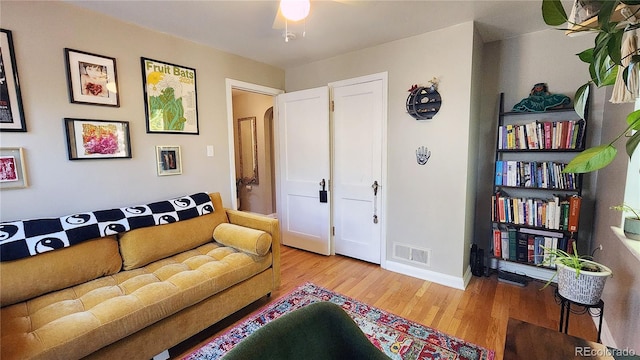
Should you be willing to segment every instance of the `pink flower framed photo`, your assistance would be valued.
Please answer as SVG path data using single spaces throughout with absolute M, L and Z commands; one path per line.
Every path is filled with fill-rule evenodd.
M 125 121 L 114 121 L 82 119 L 64 118 L 67 140 L 68 156 L 69 160 L 111 159 L 120 158 L 132 158 L 131 152 L 129 123 Z
M 25 160 L 24 153 L 24 149 L 20 147 L 0 147 L 0 189 L 26 188 L 28 185 Z

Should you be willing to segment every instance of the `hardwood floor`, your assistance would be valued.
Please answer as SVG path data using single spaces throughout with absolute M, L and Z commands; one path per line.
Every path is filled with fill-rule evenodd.
M 557 330 L 560 309 L 553 296 L 553 288 L 549 287 L 541 291 L 544 282 L 532 281 L 525 288 L 499 282 L 495 274 L 490 277 L 473 277 L 465 291 L 452 288 L 385 270 L 376 265 L 338 255 L 328 257 L 282 246 L 281 265 L 282 281 L 280 288 L 272 293 L 271 297 L 262 298 L 235 314 L 170 350 L 171 359 L 180 358 L 195 350 L 237 323 L 259 308 L 290 292 L 303 283 L 309 282 L 353 298 L 467 341 L 495 350 L 497 359 L 502 359 L 507 325 L 509 317 Z M 594 341 L 597 335 L 595 326 L 589 315 L 571 314 L 569 334 Z

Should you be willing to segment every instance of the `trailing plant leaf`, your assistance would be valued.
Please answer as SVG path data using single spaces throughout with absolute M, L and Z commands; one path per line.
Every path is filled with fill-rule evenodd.
M 615 9 L 619 5 L 619 1 L 602 1 L 600 9 L 598 13 L 598 22 L 604 31 L 609 31 L 614 28 L 615 28 L 614 23 L 610 23 L 611 15 Z
M 614 85 L 617 75 L 618 67 L 614 64 L 609 56 L 604 57 L 600 57 L 596 58 L 596 73 L 598 81 L 597 86 L 600 87 Z
M 573 253 L 571 254 L 560 249 L 543 247 L 544 253 L 550 257 L 543 259 L 543 260 L 541 265 L 548 266 L 554 264 L 561 264 L 575 269 L 576 279 L 579 277 L 581 271 L 599 271 L 602 269 L 602 265 L 596 262 L 592 261 L 590 256 L 580 256 L 577 250 L 576 243 L 574 240 L 572 247 Z M 553 275 L 540 290 L 542 290 L 549 286 L 553 280 L 557 275 L 557 270 Z
M 579 88 L 576 92 L 574 98 L 574 108 L 576 112 L 581 118 L 585 119 L 585 113 L 587 101 L 589 97 L 590 89 L 590 83 L 586 83 Z
M 577 55 L 582 62 L 589 63 L 589 64 L 593 62 L 594 55 L 593 57 L 594 49 L 592 48 L 588 49 L 587 49 L 578 54 Z
M 609 56 L 611 60 L 614 64 L 621 65 L 621 54 L 622 40 L 624 32 L 624 29 L 618 29 L 613 32 L 607 44 L 607 49 Z M 617 23 L 612 23 L 612 26 L 614 26 L 614 30 Z
M 547 25 L 556 26 L 562 25 L 568 21 L 568 18 L 560 0 L 543 0 L 542 7 L 543 19 Z
M 640 71 L 640 51 L 627 55 L 623 58 L 621 49 L 625 31 L 634 31 L 640 28 L 640 24 L 627 21 L 632 17 L 640 18 L 640 9 L 634 8 L 631 14 L 622 14 L 626 17 L 622 22 L 612 21 L 612 17 L 619 5 L 640 5 L 640 0 L 605 0 L 597 1 L 600 5 L 596 21 L 588 24 L 574 24 L 570 22 L 562 5 L 563 0 L 542 0 L 542 13 L 545 23 L 552 26 L 558 26 L 568 22 L 572 27 L 572 31 L 592 31 L 596 32 L 594 47 L 583 51 L 577 54 L 580 60 L 589 64 L 590 81 L 577 90 L 574 100 L 574 108 L 580 117 L 585 118 L 586 105 L 589 94 L 589 83 L 593 82 L 598 87 L 614 85 L 617 77 L 618 71 L 622 71 L 621 77 L 628 89 L 631 73 Z M 607 144 L 598 146 L 585 150 L 573 159 L 564 170 L 565 173 L 582 173 L 594 171 L 604 167 L 611 163 L 617 154 L 617 149 L 612 145 L 631 130 L 636 130 L 636 133 L 629 137 L 626 142 L 626 153 L 631 156 L 640 146 L 640 121 L 640 114 L 636 114 L 632 119 L 627 118 L 630 127 Z M 631 60 L 626 68 L 621 62 L 627 59 Z
M 626 120 L 629 125 L 630 129 L 635 130 L 640 130 L 640 110 L 636 110 L 628 115 L 626 119 Z
M 594 82 L 598 87 L 610 85 L 614 84 L 617 72 L 617 68 L 610 57 L 608 50 L 608 43 L 612 40 L 612 35 L 607 33 L 600 33 L 596 38 L 596 45 L 594 49 L 594 58 L 592 64 L 594 66 L 595 74 Z
M 582 152 L 569 162 L 563 171 L 563 173 L 584 173 L 594 171 L 603 168 L 613 161 L 617 153 L 617 149 L 610 144 L 606 144 L 588 149 Z
M 626 211 L 633 213 L 635 219 L 640 220 L 640 210 L 636 211 L 634 208 L 629 205 L 625 203 L 621 204 L 623 205 L 619 205 L 611 206 L 610 209 L 619 211 L 624 213 Z
M 626 144 L 626 151 L 628 156 L 631 157 L 637 148 L 640 143 L 640 110 L 636 110 L 628 115 L 626 120 L 629 126 L 625 132 L 632 130 L 635 130 L 635 133 L 628 138 Z
M 627 140 L 626 145 L 626 149 L 627 155 L 631 158 L 634 152 L 637 148 L 640 143 L 640 131 L 637 131 Z

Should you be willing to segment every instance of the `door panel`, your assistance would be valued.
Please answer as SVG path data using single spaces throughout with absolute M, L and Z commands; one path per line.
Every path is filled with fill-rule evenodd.
M 333 100 L 335 104 L 333 116 L 334 142 L 334 166 L 332 194 L 334 203 L 335 251 L 340 254 L 379 264 L 381 256 L 381 223 L 384 219 L 380 200 L 382 187 L 378 189 L 377 198 L 374 194 L 372 185 L 376 180 L 381 186 L 382 166 L 383 85 L 381 80 L 342 86 L 333 88 Z M 373 215 L 377 215 L 378 222 L 374 224 Z
M 278 209 L 281 226 L 283 244 L 325 255 L 330 255 L 330 203 L 321 203 L 319 198 L 320 182 L 324 179 L 328 186 L 330 171 L 329 91 L 327 87 L 323 87 L 278 95 L 278 121 L 280 165 L 280 201 L 278 201 Z

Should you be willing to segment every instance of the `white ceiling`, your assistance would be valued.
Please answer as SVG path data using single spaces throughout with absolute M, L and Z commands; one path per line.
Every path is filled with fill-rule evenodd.
M 306 37 L 302 38 L 303 23 L 290 24 L 290 31 L 297 33 L 297 39 L 285 43 L 282 31 L 271 28 L 279 3 L 275 0 L 196 1 L 192 0 L 156 1 L 130 0 L 126 1 L 78 0 L 67 0 L 72 4 L 102 13 L 127 22 L 210 46 L 218 49 L 279 67 L 284 69 L 360 49 L 474 20 L 484 41 L 489 42 L 549 28 L 542 21 L 541 10 L 542 0 L 447 0 L 443 1 L 425 0 L 403 1 L 312 0 L 310 14 L 306 21 Z

